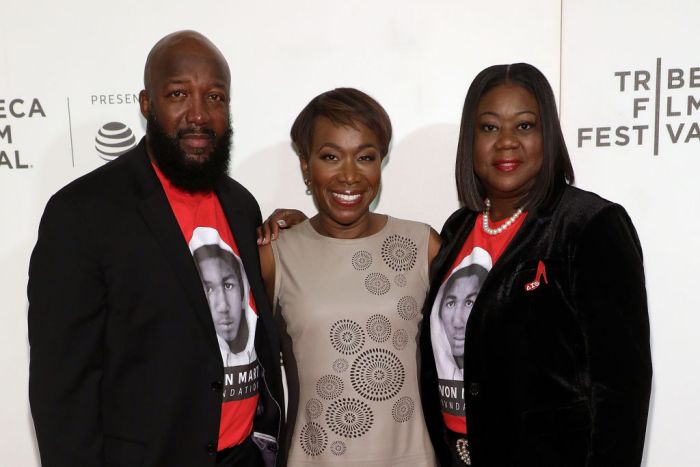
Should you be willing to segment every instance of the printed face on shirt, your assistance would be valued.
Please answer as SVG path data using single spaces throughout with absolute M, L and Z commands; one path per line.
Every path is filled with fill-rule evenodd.
M 476 268 L 486 270 L 478 265 L 472 265 L 455 272 L 446 283 L 440 309 L 440 318 L 453 355 L 459 368 L 463 368 L 464 348 L 467 321 L 481 286 L 482 279 Z
M 240 269 L 237 263 L 232 257 L 230 262 L 224 255 L 204 258 L 198 262 L 200 274 L 209 305 L 217 335 L 228 343 L 232 352 L 243 350 L 232 344 L 240 340 L 239 332 L 244 316 L 244 295 Z M 231 254 L 224 251 L 225 256 Z

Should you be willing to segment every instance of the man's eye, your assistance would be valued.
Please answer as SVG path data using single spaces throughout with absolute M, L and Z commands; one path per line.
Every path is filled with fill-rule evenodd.
M 234 285 L 233 283 L 228 282 L 224 284 L 224 285 L 225 290 L 233 290 L 235 286 Z
M 175 97 L 180 97 L 184 96 L 184 92 L 180 90 L 175 90 L 170 93 L 170 96 Z

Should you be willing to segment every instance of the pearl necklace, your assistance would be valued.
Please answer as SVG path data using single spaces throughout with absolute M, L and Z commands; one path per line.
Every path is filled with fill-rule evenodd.
M 484 232 L 488 234 L 493 236 L 499 234 L 504 231 L 512 225 L 518 218 L 522 214 L 523 210 L 522 208 L 518 208 L 506 221 L 506 222 L 497 228 L 493 229 L 489 227 L 489 214 L 491 203 L 488 197 L 485 201 L 486 205 L 486 209 L 482 213 L 482 227 Z

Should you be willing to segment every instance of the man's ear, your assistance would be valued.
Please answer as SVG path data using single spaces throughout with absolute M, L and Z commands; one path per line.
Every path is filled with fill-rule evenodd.
M 150 101 L 148 93 L 145 89 L 139 92 L 139 100 L 140 110 L 143 117 L 147 119 L 150 111 Z

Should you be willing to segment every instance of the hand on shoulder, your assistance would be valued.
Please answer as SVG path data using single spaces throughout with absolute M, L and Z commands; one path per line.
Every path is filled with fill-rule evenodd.
M 278 238 L 280 230 L 289 228 L 306 220 L 307 216 L 301 211 L 293 209 L 275 209 L 269 217 L 264 221 L 262 225 L 257 228 L 257 245 L 266 245 Z

